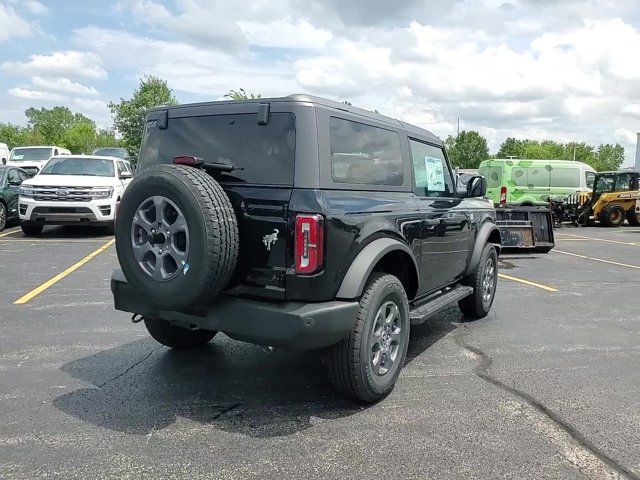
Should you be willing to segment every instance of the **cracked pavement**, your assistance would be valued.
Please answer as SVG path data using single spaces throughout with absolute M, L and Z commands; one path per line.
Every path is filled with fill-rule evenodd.
M 132 324 L 128 315 L 112 309 L 108 281 L 117 259 L 111 248 L 24 306 L 11 305 L 16 298 L 96 248 L 96 244 L 63 243 L 79 236 L 65 229 L 47 234 L 59 243 L 0 242 L 0 259 L 4 272 L 0 298 L 0 478 L 191 478 L 366 478 L 384 476 L 422 479 L 523 478 L 640 478 L 640 313 L 633 289 L 640 279 L 640 270 L 556 253 L 504 258 L 503 273 L 558 288 L 556 293 L 501 279 L 493 310 L 486 319 L 465 324 L 457 308 L 451 308 L 425 325 L 413 328 L 407 363 L 392 395 L 375 406 L 360 406 L 337 396 L 328 383 L 321 353 L 269 350 L 217 336 L 209 347 L 195 352 L 174 352 L 150 340 L 142 324 Z M 558 230 L 558 250 L 640 266 L 640 246 L 624 244 L 640 242 L 640 228 Z M 570 234 L 590 237 L 584 240 L 571 239 Z

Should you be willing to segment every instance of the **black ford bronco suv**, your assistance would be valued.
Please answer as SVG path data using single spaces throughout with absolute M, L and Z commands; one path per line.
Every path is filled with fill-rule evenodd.
M 455 302 L 469 318 L 485 317 L 495 297 L 500 236 L 492 204 L 483 198 L 487 184 L 482 176 L 469 180 L 466 193 L 458 193 L 442 142 L 429 132 L 403 122 L 332 101 L 304 95 L 281 98 L 204 103 L 154 109 L 147 117 L 137 174 L 122 199 L 116 225 L 116 246 L 121 269 L 114 272 L 112 286 L 116 308 L 143 320 L 151 336 L 164 345 L 179 349 L 200 348 L 221 331 L 234 339 L 265 345 L 306 349 L 327 348 L 333 384 L 345 394 L 365 402 L 378 401 L 392 390 L 406 357 L 410 328 Z

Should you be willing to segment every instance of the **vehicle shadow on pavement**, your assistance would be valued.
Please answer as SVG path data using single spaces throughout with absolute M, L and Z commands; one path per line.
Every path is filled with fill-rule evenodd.
M 32 238 L 51 239 L 98 239 L 105 238 L 105 240 L 111 237 L 107 232 L 105 227 L 84 225 L 70 225 L 66 226 L 46 226 L 41 234 Z
M 216 338 L 212 344 L 196 351 L 178 352 L 159 346 L 151 339 L 138 340 L 67 363 L 61 367 L 62 371 L 73 377 L 92 384 L 91 388 L 82 388 L 55 398 L 53 402 L 55 407 L 66 414 L 97 426 L 125 433 L 143 435 L 169 427 L 181 417 L 226 431 L 253 437 L 274 437 L 293 434 L 322 422 L 354 415 L 370 407 L 341 397 L 329 383 L 323 351 L 300 352 L 270 349 Z M 407 364 L 455 328 L 447 314 L 414 329 L 407 357 Z M 458 322 L 460 315 L 453 315 Z

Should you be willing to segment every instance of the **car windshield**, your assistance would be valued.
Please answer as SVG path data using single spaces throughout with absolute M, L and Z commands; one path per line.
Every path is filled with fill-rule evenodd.
M 51 157 L 52 149 L 48 147 L 29 147 L 25 148 L 16 148 L 12 150 L 10 156 L 9 160 L 17 162 L 24 161 L 38 161 L 47 160 Z
M 128 152 L 125 148 L 107 147 L 99 148 L 93 151 L 92 155 L 101 156 L 111 156 L 120 158 L 124 159 L 129 158 Z
M 57 157 L 51 159 L 41 170 L 40 175 L 68 175 L 89 176 L 114 177 L 115 173 L 113 161 L 105 159 L 96 159 L 77 157 Z

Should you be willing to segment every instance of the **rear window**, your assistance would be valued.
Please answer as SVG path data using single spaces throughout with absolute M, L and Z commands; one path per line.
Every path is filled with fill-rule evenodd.
M 403 186 L 403 166 L 399 135 L 395 132 L 352 121 L 330 117 L 330 139 L 332 178 L 337 183 L 361 184 L 391 186 Z
M 487 179 L 487 188 L 497 188 L 501 186 L 502 174 L 502 167 L 498 167 L 494 166 L 490 167 L 484 166 L 479 169 L 479 174 Z
M 148 121 L 146 126 L 140 154 L 140 162 L 143 168 L 150 165 L 172 163 L 173 157 L 186 155 L 200 157 L 206 162 L 233 165 L 236 169 L 220 178 L 224 181 L 271 185 L 293 185 L 294 173 L 295 125 L 294 115 L 287 113 L 271 113 L 268 125 L 258 125 L 256 114 L 232 114 L 194 117 L 170 118 L 166 129 L 159 129 L 155 120 Z

